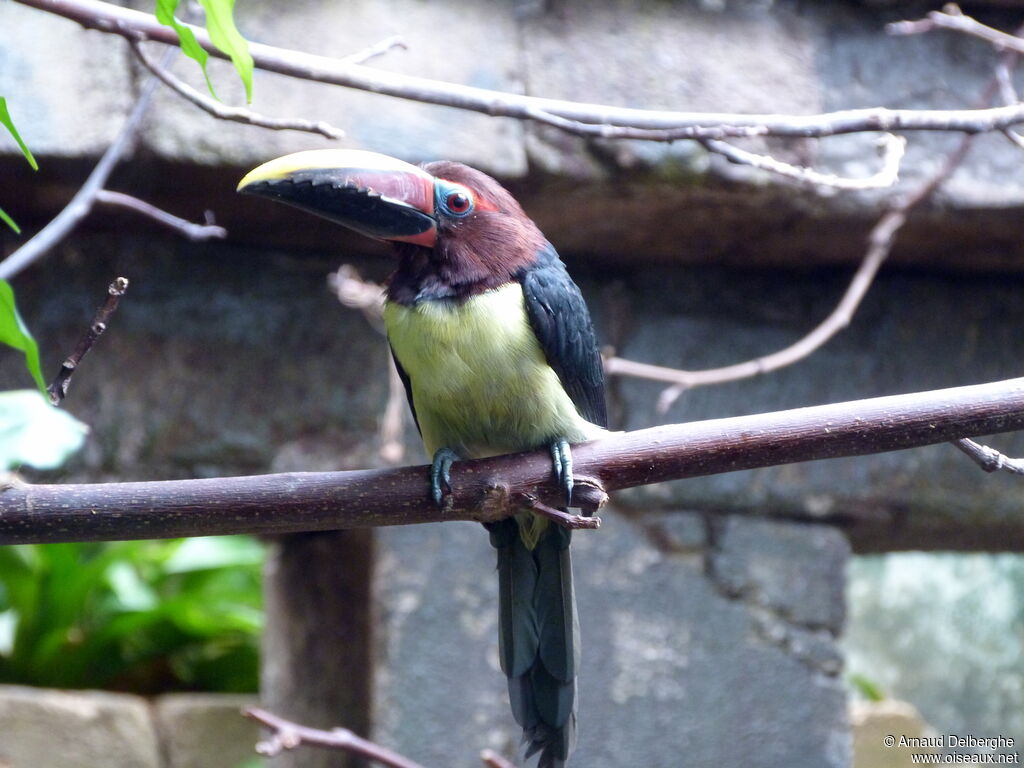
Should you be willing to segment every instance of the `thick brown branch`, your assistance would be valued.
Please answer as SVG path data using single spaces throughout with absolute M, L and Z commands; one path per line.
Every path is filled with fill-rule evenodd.
M 51 403 L 57 405 L 65 398 L 73 375 L 84 356 L 88 353 L 105 330 L 110 319 L 118 307 L 120 299 L 128 288 L 129 281 L 123 277 L 118 277 L 109 285 L 107 297 L 104 302 L 97 310 L 89 327 L 77 344 L 71 355 L 65 359 L 57 375 L 47 388 Z
M 528 493 L 551 507 L 563 503 L 564 493 L 553 481 L 550 454 L 546 451 L 458 463 L 453 466 L 451 504 L 440 510 L 429 499 L 426 467 L 327 473 L 295 473 L 249 477 L 85 485 L 32 485 L 13 483 L 0 493 L 0 544 L 58 541 L 108 540 L 244 533 L 275 533 L 461 520 L 494 521 L 515 511 L 509 504 L 488 503 L 497 497 L 513 499 Z M 869 454 L 933 444 L 962 438 L 1024 429 L 1024 378 L 991 383 L 756 415 L 664 426 L 613 435 L 573 448 L 575 474 L 608 491 L 671 480 L 818 459 Z
M 362 757 L 392 768 L 423 768 L 421 765 L 389 749 L 360 737 L 348 729 L 336 728 L 329 731 L 313 728 L 289 721 L 263 709 L 251 708 L 243 711 L 244 715 L 256 721 L 272 731 L 272 737 L 256 745 L 257 753 L 267 756 L 274 756 L 285 750 L 292 749 L 303 745 L 338 750 Z
M 765 135 L 796 137 L 818 137 L 857 132 L 944 131 L 975 133 L 998 131 L 1024 122 L 1024 105 L 969 110 L 908 110 L 873 108 L 809 115 L 701 113 L 636 109 L 536 97 L 449 83 L 367 67 L 342 59 L 337 59 L 251 42 L 250 47 L 256 66 L 267 71 L 401 98 L 523 120 L 541 120 L 557 125 L 562 120 L 590 126 L 595 135 L 618 135 L 618 129 L 635 129 L 627 137 L 661 141 L 685 139 L 717 139 L 740 136 Z M 160 24 L 151 15 L 96 0 L 17 0 L 17 2 L 69 18 L 87 27 L 136 39 L 142 37 L 177 46 L 176 32 Z M 193 28 L 199 44 L 214 56 L 225 57 L 210 41 L 204 29 Z

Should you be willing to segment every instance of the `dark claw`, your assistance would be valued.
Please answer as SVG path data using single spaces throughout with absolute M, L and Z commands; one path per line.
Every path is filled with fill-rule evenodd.
M 432 461 L 430 478 L 431 482 L 431 496 L 438 507 L 443 507 L 445 489 L 451 493 L 450 470 L 453 463 L 461 458 L 457 453 L 448 448 L 441 448 L 435 453 Z
M 566 509 L 572 506 L 572 493 L 574 485 L 572 455 L 568 441 L 563 438 L 557 438 L 550 446 L 556 479 L 565 491 L 566 497 Z

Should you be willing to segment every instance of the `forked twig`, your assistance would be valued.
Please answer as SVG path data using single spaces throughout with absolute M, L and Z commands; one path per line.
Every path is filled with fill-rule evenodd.
M 58 373 L 47 389 L 51 403 L 56 406 L 66 397 L 72 378 L 82 360 L 106 329 L 110 319 L 119 306 L 119 301 L 128 288 L 129 282 L 125 277 L 118 277 L 109 285 L 106 300 L 97 310 L 89 327 L 81 338 L 70 356 L 64 360 Z
M 963 438 L 952 443 L 967 455 L 980 467 L 987 472 L 1005 471 L 1015 474 L 1024 475 L 1024 459 L 1011 458 L 992 448 L 967 438 Z
M 243 715 L 263 725 L 272 732 L 270 737 L 256 745 L 256 751 L 263 756 L 272 756 L 303 745 L 344 751 L 379 763 L 390 768 L 424 768 L 419 764 L 382 746 L 358 736 L 348 729 L 336 728 L 329 730 L 316 729 L 298 724 L 259 708 L 243 709 Z
M 192 241 L 203 241 L 213 239 L 224 239 L 228 234 L 226 229 L 211 223 L 197 224 L 173 215 L 143 200 L 124 193 L 101 189 L 96 194 L 95 199 L 98 203 L 126 209 L 147 217 L 172 230 Z

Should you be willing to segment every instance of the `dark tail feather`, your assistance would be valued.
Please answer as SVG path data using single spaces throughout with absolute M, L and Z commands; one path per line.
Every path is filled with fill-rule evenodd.
M 575 605 L 569 549 L 571 532 L 554 525 L 547 526 L 532 552 L 522 543 L 516 521 L 509 519 L 486 525 L 498 554 L 499 590 L 499 655 L 502 669 L 508 678 L 509 697 L 515 719 L 523 727 L 527 758 L 540 751 L 539 768 L 562 768 L 574 748 L 576 737 L 576 673 L 579 656 L 578 623 Z

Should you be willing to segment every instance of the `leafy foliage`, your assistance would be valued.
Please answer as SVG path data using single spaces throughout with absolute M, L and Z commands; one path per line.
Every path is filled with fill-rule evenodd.
M 18 132 L 9 113 L 5 97 L 0 96 L 0 124 L 6 127 L 20 148 L 33 170 L 38 170 L 38 165 L 34 157 Z M 3 209 L 0 209 L 0 219 L 16 233 L 20 234 L 20 228 Z
M 172 690 L 256 691 L 258 678 L 258 637 L 263 621 L 260 590 L 261 543 L 249 536 L 174 540 L 10 546 L 0 548 L 0 682 L 74 688 L 101 687 L 150 693 Z
M 34 157 L 16 129 L 10 116 L 5 97 L 0 97 L 0 124 L 5 126 L 17 143 L 33 170 L 38 170 L 38 165 Z
M 0 391 L 0 472 L 27 465 L 37 469 L 53 469 L 59 467 L 69 456 L 80 448 L 88 431 L 88 427 L 67 413 L 56 408 L 36 390 Z
M 246 40 L 238 31 L 233 19 L 234 0 L 198 0 L 206 12 L 207 28 L 211 42 L 220 50 L 229 56 L 245 87 L 247 103 L 252 101 L 252 81 L 254 65 Z M 159 22 L 174 29 L 178 35 L 182 51 L 200 65 L 211 94 L 216 96 L 207 68 L 208 54 L 199 44 L 191 29 L 177 20 L 174 15 L 181 0 L 156 0 L 155 15 Z
M 0 342 L 23 352 L 26 365 L 41 393 L 45 393 L 46 388 L 41 369 L 38 346 L 17 310 L 13 290 L 7 281 L 0 280 Z

